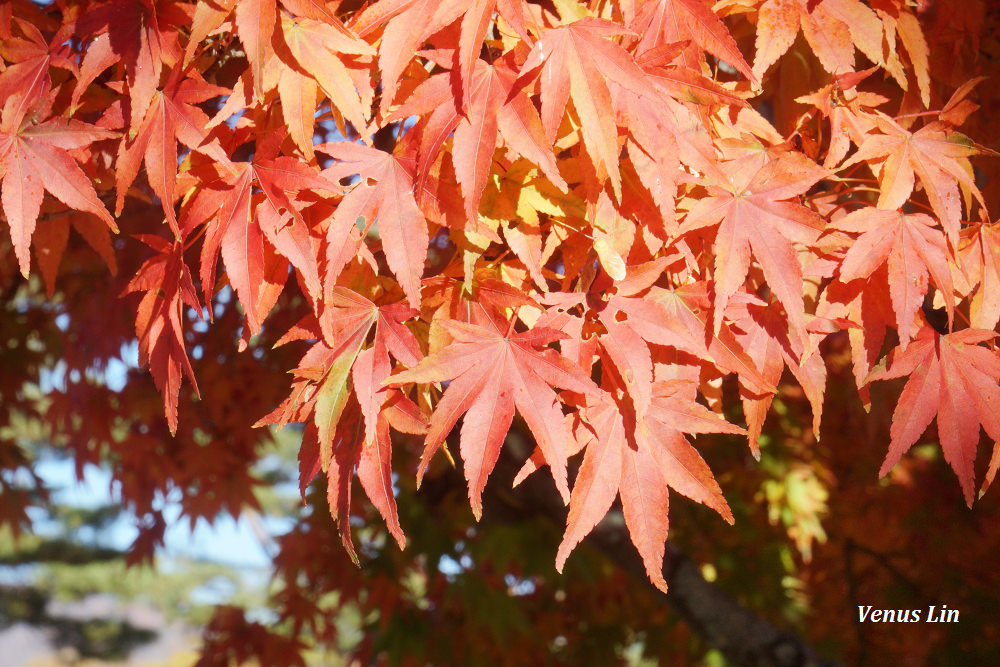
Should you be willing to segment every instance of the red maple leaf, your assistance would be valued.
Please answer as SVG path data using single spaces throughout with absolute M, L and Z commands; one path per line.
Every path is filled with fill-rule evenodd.
M 566 464 L 569 438 L 553 385 L 584 394 L 596 391 L 596 387 L 580 369 L 546 345 L 567 335 L 552 329 L 537 328 L 521 333 L 503 333 L 450 319 L 440 323 L 454 339 L 453 343 L 426 358 L 414 368 L 391 377 L 388 383 L 393 386 L 414 382 L 450 381 L 430 420 L 418 477 L 422 478 L 432 456 L 460 417 L 466 414 L 461 431 L 460 447 L 473 511 L 478 519 L 482 512 L 481 493 L 499 455 L 501 446 L 514 417 L 515 409 L 523 416 L 552 472 L 558 490 L 568 499 Z
M 621 177 L 619 166 L 618 132 L 614 113 L 608 111 L 613 108 L 609 82 L 637 96 L 657 97 L 657 93 L 642 70 L 628 52 L 607 37 L 630 33 L 619 24 L 591 17 L 549 30 L 533 46 L 521 70 L 521 82 L 527 82 L 537 75 L 544 83 L 541 90 L 541 118 L 548 137 L 554 139 L 568 100 L 572 99 L 580 119 L 583 141 L 598 173 L 608 174 L 617 197 L 621 195 Z
M 654 0 L 643 4 L 629 28 L 640 36 L 637 48 L 639 53 L 666 45 L 685 44 L 680 53 L 682 64 L 692 72 L 701 72 L 701 63 L 704 59 L 702 49 L 731 65 L 755 84 L 757 79 L 740 52 L 734 39 L 718 15 L 713 12 L 710 4 L 702 0 Z
M 126 293 L 141 291 L 145 293 L 139 305 L 136 323 L 136 335 L 139 340 L 139 365 L 148 365 L 158 389 L 163 396 L 166 417 L 172 434 L 176 433 L 178 414 L 177 409 L 182 372 L 187 375 L 197 395 L 198 387 L 185 347 L 183 310 L 185 306 L 198 310 L 200 309 L 189 270 L 183 259 L 184 245 L 179 239 L 172 242 L 157 236 L 143 235 L 137 238 L 158 253 L 143 264 L 126 289 Z
M 473 79 L 475 72 L 480 66 L 480 54 L 484 39 L 494 18 L 494 10 L 503 18 L 526 43 L 530 43 L 525 24 L 524 10 L 521 0 L 476 0 L 470 3 L 462 18 L 460 39 L 457 54 L 457 67 L 453 70 L 457 77 L 461 103 L 464 109 L 469 110 L 474 102 L 475 95 Z
M 174 3 L 163 3 L 150 0 L 112 0 L 91 8 L 81 15 L 79 29 L 83 33 L 97 36 L 90 46 L 82 68 L 86 76 L 81 80 L 75 95 L 78 99 L 81 92 L 100 72 L 120 61 L 125 65 L 125 78 L 128 88 L 128 114 L 130 130 L 135 131 L 143 119 L 159 85 L 164 63 L 173 64 L 174 54 L 179 54 L 177 26 L 188 23 L 188 16 L 181 7 Z
M 277 54 L 284 59 L 291 60 L 282 70 L 279 86 L 283 110 L 286 120 L 292 117 L 298 119 L 295 124 L 303 131 L 291 134 L 305 154 L 309 156 L 313 148 L 312 139 L 317 85 L 339 111 L 363 137 L 370 141 L 367 125 L 374 91 L 370 85 L 368 71 L 352 69 L 343 56 L 374 56 L 374 48 L 354 35 L 334 16 L 325 16 L 320 20 L 307 18 L 304 14 L 294 18 L 283 12 L 280 21 L 282 38 L 289 54 L 282 50 Z M 313 79 L 311 100 L 300 97 L 290 110 L 289 103 L 296 101 L 290 82 L 302 76 L 298 71 L 304 72 Z M 308 96 L 309 83 L 300 83 Z M 302 3 L 320 9 L 326 9 L 318 4 Z
M 736 338 L 757 367 L 766 381 L 776 386 L 787 367 L 802 387 L 813 409 L 813 435 L 818 439 L 826 384 L 826 367 L 822 357 L 817 351 L 805 357 L 799 342 L 789 336 L 788 321 L 778 304 L 767 304 L 749 294 L 742 294 L 732 300 L 726 314 L 733 322 L 732 328 L 736 334 Z M 755 457 L 760 458 L 758 442 L 765 419 L 774 397 L 770 392 L 762 394 L 741 388 L 745 417 L 748 425 L 750 446 Z
M 966 136 L 952 130 L 948 123 L 936 122 L 926 125 L 915 132 L 911 132 L 883 114 L 877 114 L 876 121 L 879 132 L 871 132 L 853 156 L 845 162 L 842 169 L 863 161 L 880 165 L 878 172 L 880 187 L 878 206 L 883 209 L 896 209 L 903 206 L 912 194 L 915 183 L 915 174 L 919 176 L 931 207 L 941 222 L 952 244 L 957 245 L 962 209 L 959 185 L 971 192 L 985 209 L 984 198 L 976 184 L 967 158 L 974 155 L 994 153 L 976 144 Z
M 139 172 L 140 162 L 145 164 L 148 183 L 160 200 L 168 222 L 177 236 L 180 232 L 174 208 L 176 196 L 175 188 L 178 168 L 178 141 L 193 150 L 199 148 L 205 138 L 205 129 L 209 122 L 208 116 L 195 105 L 228 93 L 228 89 L 212 85 L 193 77 L 177 80 L 181 69 L 177 68 L 164 90 L 153 93 L 145 115 L 131 141 L 123 139 L 116 167 L 117 200 L 116 213 L 121 214 L 126 193 Z M 215 159 L 228 162 L 227 156 L 216 144 L 203 148 Z
M 766 379 L 728 323 L 722 325 L 719 332 L 706 341 L 707 311 L 711 305 L 704 284 L 695 283 L 671 291 L 649 284 L 658 279 L 666 260 L 662 259 L 642 265 L 630 267 L 628 278 L 615 284 L 615 293 L 598 302 L 589 301 L 586 294 L 554 293 L 546 296 L 545 303 L 552 306 L 539 322 L 569 331 L 572 326 L 575 338 L 562 344 L 575 350 L 567 353 L 573 358 L 580 358 L 580 364 L 589 369 L 598 346 L 606 352 L 606 360 L 615 366 L 621 379 L 619 384 L 630 397 L 637 419 L 641 421 L 650 403 L 654 378 L 654 362 L 663 354 L 656 349 L 660 346 L 671 348 L 713 365 L 722 373 L 736 373 L 744 392 L 758 396 L 771 395 L 775 390 L 776 378 Z M 579 318 L 569 318 L 564 312 L 573 306 L 594 306 L 594 311 L 587 315 L 603 324 L 605 332 L 587 340 L 587 352 L 579 353 L 586 345 L 580 341 L 583 323 Z M 591 288 L 592 296 L 604 292 L 611 285 L 604 280 L 596 280 Z M 619 401 L 619 409 L 625 409 L 623 401 Z
M 855 280 L 848 284 L 836 279 L 824 289 L 817 307 L 817 316 L 833 320 L 842 319 L 858 325 L 847 329 L 851 347 L 854 378 L 866 410 L 870 408 L 870 397 L 866 379 L 873 366 L 879 359 L 889 323 L 893 313 L 887 290 L 887 270 L 883 264 L 866 280 Z
M 942 336 L 929 326 L 924 326 L 907 348 L 894 350 L 887 359 L 888 367 L 882 366 L 869 375 L 868 382 L 909 376 L 893 414 L 889 451 L 879 473 L 884 477 L 917 440 L 936 415 L 938 436 L 946 460 L 958 477 L 968 504 L 972 506 L 974 495 L 974 466 L 980 435 L 980 425 L 994 441 L 1000 440 L 1000 360 L 996 351 L 981 344 L 998 336 L 994 331 L 969 329 Z
M 388 117 L 387 121 L 402 120 L 411 116 L 428 114 L 427 119 L 414 130 L 420 133 L 417 171 L 425 178 L 430 172 L 430 167 L 450 135 L 454 134 L 452 159 L 465 204 L 466 217 L 476 229 L 479 206 L 493 163 L 498 140 L 501 136 L 511 150 L 536 164 L 554 185 L 566 193 L 567 185 L 557 169 L 552 149 L 547 140 L 538 114 L 524 89 L 515 85 L 516 72 L 512 57 L 506 56 L 490 65 L 479 59 L 470 75 L 470 88 L 474 94 L 462 114 L 456 104 L 450 74 L 444 73 L 433 76 L 416 88 L 411 96 Z
M 690 345 L 702 345 L 706 335 L 710 305 L 708 286 L 701 281 L 669 290 L 654 287 L 650 292 L 650 296 L 665 309 L 674 324 L 665 326 L 658 322 L 653 325 L 664 330 L 659 336 L 668 336 L 658 342 L 685 350 L 681 344 L 669 342 L 671 333 Z M 737 338 L 728 323 L 722 322 L 717 333 L 709 336 L 707 346 L 708 357 L 722 373 L 734 373 L 738 376 L 741 386 L 750 392 L 758 394 L 774 393 L 776 386 L 764 377 L 754 361 Z M 703 353 L 699 352 L 695 356 L 706 358 Z M 650 339 L 656 341 L 652 334 L 648 334 Z M 632 315 L 630 309 L 624 309 Z
M 962 246 L 962 265 L 965 269 L 973 287 L 978 286 L 970 302 L 970 319 L 972 328 L 994 329 L 1000 319 L 1000 224 L 995 222 L 991 224 L 979 224 L 969 243 Z
M 250 67 L 254 93 L 258 100 L 263 100 L 264 96 L 265 67 L 273 54 L 272 37 L 274 33 L 277 16 L 276 0 L 244 0 L 237 3 L 235 9 L 235 20 L 236 30 L 243 45 Z
M 718 225 L 715 243 L 715 271 L 714 330 L 718 331 L 728 301 L 743 284 L 749 270 L 751 253 L 757 259 L 769 287 L 785 307 L 792 327 L 799 332 L 804 332 L 805 318 L 802 290 L 802 267 L 797 256 L 795 243 L 809 245 L 816 241 L 825 225 L 821 216 L 791 198 L 804 193 L 828 173 L 800 153 L 791 153 L 770 160 L 754 172 L 747 168 L 747 164 L 738 161 L 723 163 L 722 168 L 729 178 L 726 182 L 710 180 L 707 185 L 708 194 L 696 202 L 681 227 L 684 232 Z
M 461 93 L 455 103 L 467 106 L 471 95 L 472 78 L 484 39 L 495 10 L 522 36 L 527 40 L 521 0 L 418 0 L 381 0 L 358 12 L 348 26 L 363 37 L 384 25 L 379 52 L 379 68 L 382 88 L 381 113 L 385 115 L 394 101 L 401 75 L 414 54 L 428 38 L 461 17 L 459 47 L 454 53 L 459 66 L 455 69 L 456 83 Z
M 349 478 L 356 465 L 359 479 L 369 498 L 382 515 L 401 548 L 405 545 L 405 536 L 400 525 L 392 485 L 390 425 L 401 432 L 421 433 L 425 431 L 425 421 L 418 407 L 398 390 L 382 386 L 392 369 L 391 356 L 409 366 L 416 366 L 421 356 L 418 341 L 402 322 L 418 313 L 400 303 L 380 307 L 364 297 L 344 288 L 336 288 L 318 323 L 311 315 L 280 340 L 279 344 L 300 338 L 318 338 L 323 329 L 323 339 L 313 345 L 300 360 L 289 397 L 273 412 L 255 425 L 276 424 L 283 426 L 290 421 L 308 422 L 307 432 L 317 445 L 314 450 L 303 449 L 301 489 L 322 469 L 327 472 L 329 483 L 339 496 L 347 492 L 340 486 L 342 477 Z M 362 349 L 373 327 L 376 332 L 370 347 Z M 330 504 L 332 512 L 341 503 L 350 501 L 348 495 Z M 353 395 L 359 407 L 349 407 L 349 398 Z
M 265 278 L 270 274 L 268 258 L 276 254 L 287 259 L 298 271 L 310 297 L 317 303 L 322 299 L 318 265 L 309 226 L 293 201 L 299 190 L 310 189 L 331 192 L 339 189 L 298 159 L 289 157 L 270 158 L 258 154 L 253 162 L 227 162 L 211 170 L 217 179 L 198 191 L 185 213 L 183 224 L 185 234 L 189 234 L 199 223 L 208 226 L 202 248 L 200 277 L 206 301 L 210 301 L 215 289 L 216 256 L 221 253 L 230 283 L 244 308 L 250 334 L 256 335 L 273 302 L 273 294 L 265 299 Z M 271 267 L 275 276 L 282 273 L 280 267 Z M 260 188 L 260 194 L 254 193 L 254 184 Z
M 622 415 L 609 393 L 581 412 L 588 426 L 577 429 L 577 436 L 586 442 L 584 458 L 573 488 L 566 531 L 557 554 L 556 567 L 560 571 L 572 550 L 606 514 L 617 495 L 621 496 L 624 517 L 633 542 L 641 555 L 651 581 L 664 592 L 668 588 L 662 574 L 662 562 L 668 527 L 668 488 L 715 509 L 729 522 L 733 523 L 733 516 L 710 469 L 685 436 L 686 433 L 720 433 L 745 434 L 742 429 L 726 422 L 710 410 L 694 401 L 694 385 L 683 381 L 657 383 L 653 387 L 651 404 L 642 428 L 637 430 L 636 445 L 630 445 Z
M 2 183 L 0 202 L 9 225 L 12 241 L 22 274 L 27 277 L 30 269 L 30 247 L 45 190 L 68 207 L 95 215 L 117 233 L 117 226 L 97 195 L 89 178 L 77 164 L 71 151 L 83 148 L 96 141 L 114 137 L 114 134 L 77 121 L 54 118 L 37 125 L 10 127 L 13 118 L 8 112 L 16 98 L 10 98 L 0 121 L 0 176 Z
M 342 178 L 357 175 L 362 177 L 338 206 L 331 229 L 349 230 L 359 217 L 365 221 L 366 231 L 376 224 L 388 265 L 398 280 L 411 305 L 418 308 L 420 301 L 420 284 L 429 242 L 427 223 L 415 201 L 412 174 L 392 154 L 356 143 L 340 142 L 319 145 L 315 148 L 334 157 L 339 161 L 322 173 L 331 181 L 336 182 Z M 343 243 L 345 239 L 331 239 L 331 243 Z
M 753 73 L 760 77 L 792 46 L 800 27 L 807 42 L 825 70 L 836 75 L 854 71 L 854 47 L 858 46 L 873 63 L 885 65 L 882 43 L 883 38 L 881 22 L 873 11 L 858 0 L 827 0 L 823 2 L 808 2 L 804 0 L 767 0 L 759 8 L 755 58 Z
M 923 214 L 908 214 L 868 207 L 851 213 L 832 224 L 829 229 L 861 234 L 850 246 L 841 264 L 840 279 L 845 282 L 869 277 L 884 263 L 888 269 L 889 292 L 895 315 L 901 346 L 904 350 L 910 339 L 913 322 L 928 289 L 928 273 L 944 297 L 950 324 L 953 318 L 954 303 L 948 250 L 944 235 L 936 226 L 935 219 Z
M 77 75 L 77 62 L 67 44 L 58 44 L 59 32 L 53 39 L 53 43 L 47 43 L 43 35 L 35 25 L 15 16 L 12 21 L 24 32 L 25 39 L 12 36 L 3 40 L 3 59 L 9 63 L 0 74 L 0 98 L 3 102 L 3 125 L 9 128 L 19 128 L 26 115 L 43 102 L 51 89 L 50 67 L 55 66 Z

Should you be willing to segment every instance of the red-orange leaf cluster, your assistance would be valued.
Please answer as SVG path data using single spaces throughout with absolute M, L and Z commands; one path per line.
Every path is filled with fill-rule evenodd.
M 351 555 L 351 489 L 354 474 L 400 546 L 406 544 L 393 485 L 393 443 L 391 431 L 426 435 L 416 478 L 422 479 L 455 427 L 473 515 L 480 517 L 484 490 L 518 414 L 538 445 L 518 479 L 545 465 L 570 512 L 557 566 L 620 498 L 624 520 L 652 581 L 660 588 L 670 488 L 733 519 L 717 479 L 688 436 L 703 433 L 746 434 L 754 456 L 778 387 L 796 381 L 812 405 L 814 438 L 820 437 L 827 378 L 824 340 L 842 335 L 850 340 L 855 376 L 865 402 L 870 381 L 910 376 L 897 404 L 884 476 L 936 417 L 943 452 L 972 503 L 979 429 L 1000 440 L 1000 361 L 993 341 L 1000 314 L 1000 236 L 988 210 L 1000 188 L 976 172 L 971 158 L 996 154 L 957 130 L 975 120 L 976 73 L 936 67 L 931 54 L 945 48 L 958 12 L 931 15 L 902 0 L 732 0 L 647 0 L 589 3 L 512 0 L 380 0 L 364 3 L 311 0 L 111 0 L 81 3 L 8 3 L 0 7 L 0 205 L 20 272 L 29 275 L 32 247 L 51 293 L 72 225 L 115 267 L 105 227 L 131 233 L 114 251 L 148 256 L 125 290 L 143 293 L 135 315 L 139 354 L 161 392 L 171 433 L 178 429 L 182 377 L 198 391 L 190 359 L 203 353 L 192 341 L 238 304 L 244 325 L 239 351 L 263 339 L 308 347 L 293 370 L 288 397 L 257 425 L 303 423 L 302 486 L 324 471 L 330 505 Z

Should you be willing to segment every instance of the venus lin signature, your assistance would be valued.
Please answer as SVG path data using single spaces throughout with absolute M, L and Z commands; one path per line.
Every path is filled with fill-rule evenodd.
M 858 605 L 858 622 L 907 623 L 959 623 L 959 609 L 948 609 L 947 605 L 942 605 L 940 609 L 932 604 L 926 611 L 926 617 L 921 609 L 873 609 L 871 605 Z

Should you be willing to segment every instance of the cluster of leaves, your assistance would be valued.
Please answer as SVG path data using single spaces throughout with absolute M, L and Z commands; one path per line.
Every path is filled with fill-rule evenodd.
M 323 470 L 329 504 L 351 556 L 351 494 L 354 475 L 402 548 L 406 540 L 394 489 L 394 454 L 392 431 L 425 436 L 418 481 L 461 418 L 458 448 L 474 515 L 482 512 L 482 493 L 517 413 L 538 444 L 516 482 L 545 466 L 570 510 L 557 567 L 620 499 L 625 521 L 652 583 L 665 589 L 662 567 L 671 489 L 734 520 L 719 484 L 688 436 L 701 433 L 745 434 L 755 457 L 765 418 L 786 368 L 809 398 L 818 439 L 828 376 L 820 344 L 846 329 L 856 384 L 865 399 L 872 381 L 909 377 L 895 410 L 884 476 L 937 418 L 940 445 L 971 505 L 980 430 L 1000 441 L 1000 358 L 992 344 L 1000 315 L 999 236 L 969 158 L 994 152 L 957 131 L 976 110 L 974 69 L 935 74 L 931 49 L 971 30 L 981 3 L 930 13 L 901 0 L 767 0 L 604 2 L 493 0 L 382 0 L 365 4 L 308 0 L 112 0 L 35 6 L 25 0 L 0 5 L 0 201 L 21 274 L 29 275 L 32 253 L 51 293 L 55 288 L 71 226 L 116 271 L 111 235 L 120 226 L 149 249 L 124 291 L 142 293 L 134 318 L 140 361 L 151 369 L 173 434 L 185 377 L 197 394 L 189 333 L 235 297 L 244 316 L 241 351 L 262 336 L 286 346 L 308 341 L 283 401 L 256 426 L 303 423 L 302 489 Z M 818 64 L 793 83 L 802 96 L 769 98 L 797 60 Z M 746 428 L 724 420 L 723 381 L 733 376 Z M 158 203 L 158 215 L 128 220 L 131 201 Z M 274 306 L 291 293 L 300 305 L 293 321 Z M 996 448 L 982 490 L 1000 464 Z M 574 480 L 568 472 L 571 457 L 581 458 Z

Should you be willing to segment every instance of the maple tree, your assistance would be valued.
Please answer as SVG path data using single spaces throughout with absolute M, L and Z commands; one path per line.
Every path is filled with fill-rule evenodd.
M 6 421 L 27 413 L 50 425 L 79 462 L 113 461 L 124 501 L 142 520 L 132 557 L 150 559 L 165 527 L 156 496 L 177 488 L 191 521 L 255 505 L 250 464 L 272 428 L 301 428 L 300 492 L 319 488 L 350 560 L 363 565 L 375 521 L 352 494 L 354 477 L 400 549 L 418 541 L 417 488 L 449 479 L 449 465 L 461 468 L 474 519 L 490 513 L 486 494 L 503 456 L 518 459 L 507 483 L 544 487 L 568 514 L 560 543 L 548 554 L 559 571 L 573 564 L 571 551 L 619 510 L 648 580 L 664 592 L 669 519 L 684 502 L 702 503 L 731 524 L 738 480 L 713 472 L 702 433 L 730 434 L 726 444 L 760 461 L 776 404 L 784 412 L 801 396 L 813 413 L 802 446 L 828 442 L 829 414 L 845 411 L 844 378 L 853 377 L 854 395 L 892 415 L 889 437 L 869 443 L 885 460 L 866 472 L 908 483 L 907 451 L 934 433 L 967 504 L 986 491 L 1000 466 L 1000 444 L 979 451 L 982 437 L 1000 441 L 1000 362 L 995 341 L 1000 305 L 996 119 L 976 109 L 997 100 L 988 78 L 997 74 L 997 15 L 986 2 L 944 3 L 891 0 L 658 0 L 607 2 L 496 0 L 102 0 L 40 4 L 17 0 L 0 4 L 0 217 L 6 226 L 2 284 L 15 312 L 37 312 L 37 322 L 19 322 L 9 339 L 26 341 L 47 325 L 45 342 L 13 355 L 1 389 Z M 336 632 L 314 620 L 321 608 L 290 576 L 280 611 L 296 628 L 266 655 L 293 655 L 305 623 L 322 640 Z M 110 390 L 100 376 L 132 339 L 158 393 L 134 370 L 122 390 Z M 288 538 L 276 567 L 327 581 L 321 565 L 305 563 L 311 527 Z M 342 582 L 324 584 L 360 605 L 387 614 L 402 602 L 385 591 Z M 822 532 L 816 514 L 784 522 L 800 556 L 808 558 Z M 219 616 L 209 648 L 231 652 L 241 623 L 231 610 Z M 23 524 L 30 499 L 5 492 L 3 520 Z M 21 389 L 47 371 L 65 380 L 43 399 Z M 906 377 L 894 400 L 878 393 L 879 381 Z M 30 290 L 38 273 L 49 301 Z

